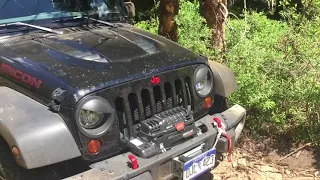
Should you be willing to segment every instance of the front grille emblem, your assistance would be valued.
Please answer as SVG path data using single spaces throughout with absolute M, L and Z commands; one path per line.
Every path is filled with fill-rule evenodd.
M 150 82 L 154 85 L 159 84 L 161 80 L 160 79 L 159 77 L 152 76 L 152 77 Z

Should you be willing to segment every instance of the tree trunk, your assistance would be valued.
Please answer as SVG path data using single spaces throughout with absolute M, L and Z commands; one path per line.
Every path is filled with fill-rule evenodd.
M 201 9 L 209 27 L 212 29 L 212 44 L 214 48 L 216 48 L 221 51 L 225 51 L 225 19 L 226 17 L 228 12 L 226 6 L 227 8 L 227 0 L 201 0 Z
M 159 20 L 160 24 L 159 25 L 158 34 L 167 38 L 173 41 L 177 42 L 178 40 L 178 26 L 176 22 L 175 23 L 174 18 L 179 12 L 179 0 L 160 0 L 159 15 Z

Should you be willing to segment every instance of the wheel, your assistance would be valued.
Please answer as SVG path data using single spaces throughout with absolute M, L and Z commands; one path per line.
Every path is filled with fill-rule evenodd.
M 23 168 L 17 164 L 12 153 L 11 154 L 11 150 L 4 139 L 1 136 L 0 139 L 0 180 L 15 180 L 26 179 L 23 175 L 27 170 Z
M 62 179 L 52 168 L 51 166 L 47 166 L 42 168 L 33 169 L 29 170 L 22 167 L 17 164 L 9 146 L 7 144 L 5 140 L 0 136 L 0 180 L 40 180 L 38 179 L 45 180 L 55 180 Z

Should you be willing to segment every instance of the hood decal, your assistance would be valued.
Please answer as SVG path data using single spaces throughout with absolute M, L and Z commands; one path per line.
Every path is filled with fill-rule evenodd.
M 1 63 L 0 67 L 0 71 L 7 74 L 24 83 L 33 87 L 38 88 L 36 89 L 40 88 L 41 84 L 42 84 L 42 80 L 39 80 L 32 76 L 17 69 L 15 69 L 8 65 L 3 63 Z

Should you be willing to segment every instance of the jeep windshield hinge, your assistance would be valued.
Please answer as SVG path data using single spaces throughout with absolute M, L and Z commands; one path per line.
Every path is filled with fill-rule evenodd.
M 51 97 L 52 101 L 48 104 L 48 106 L 50 109 L 51 110 L 57 112 L 60 110 L 60 105 L 62 101 L 65 96 L 66 90 L 60 89 L 62 88 L 58 88 L 52 92 Z

